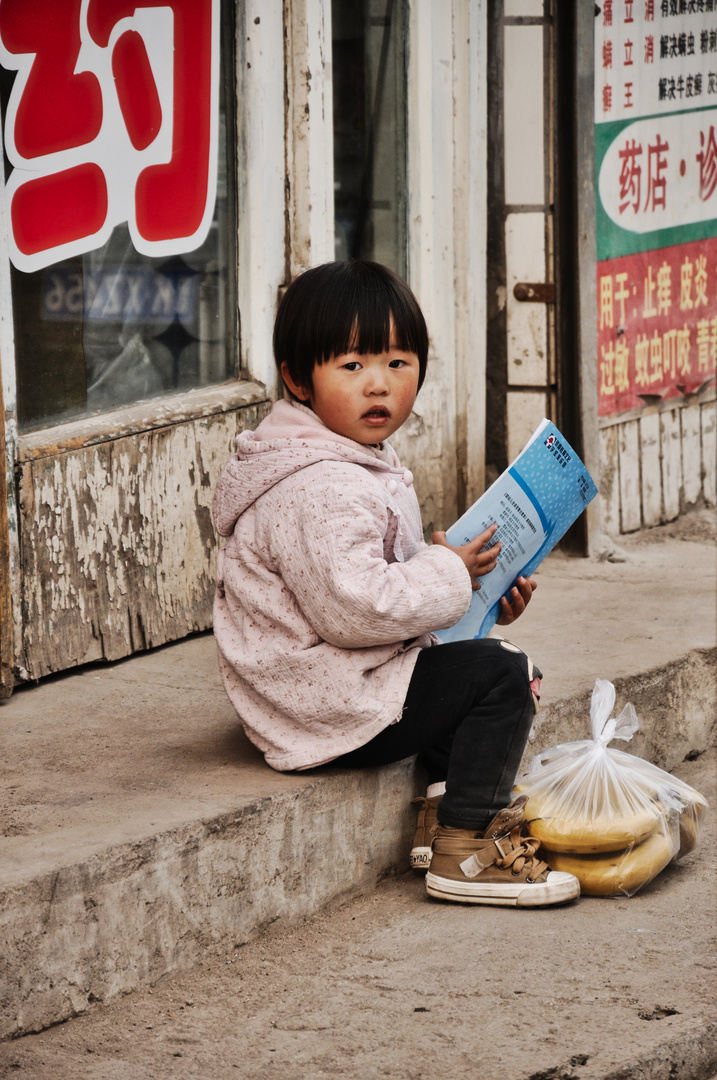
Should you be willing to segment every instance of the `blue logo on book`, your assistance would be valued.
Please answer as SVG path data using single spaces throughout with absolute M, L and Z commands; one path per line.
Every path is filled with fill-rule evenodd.
M 544 445 L 546 446 L 558 463 L 563 469 L 571 460 L 571 455 L 568 450 L 555 433 L 551 433 L 544 441 Z

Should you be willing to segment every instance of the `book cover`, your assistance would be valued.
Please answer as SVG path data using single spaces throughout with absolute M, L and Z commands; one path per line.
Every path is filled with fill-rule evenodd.
M 522 451 L 509 467 L 445 534 L 450 545 L 458 546 L 467 543 L 495 522 L 499 526 L 491 543 L 502 542 L 495 570 L 480 579 L 481 589 L 474 592 L 468 613 L 454 626 L 436 632 L 441 641 L 446 642 L 486 636 L 500 615 L 500 598 L 508 593 L 520 576 L 529 576 L 552 549 L 597 493 L 597 488 L 582 461 L 554 424 L 544 418 Z

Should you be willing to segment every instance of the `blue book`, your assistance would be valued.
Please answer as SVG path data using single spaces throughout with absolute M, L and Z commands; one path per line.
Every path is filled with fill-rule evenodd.
M 474 592 L 469 610 L 456 625 L 436 632 L 442 643 L 486 636 L 500 615 L 500 598 L 508 594 L 518 577 L 531 575 L 597 493 L 597 488 L 584 464 L 554 424 L 544 418 L 522 451 L 511 465 L 447 532 L 447 541 L 455 547 L 469 542 L 495 522 L 499 526 L 490 545 L 499 541 L 503 544 L 494 570 L 480 579 L 481 589 Z

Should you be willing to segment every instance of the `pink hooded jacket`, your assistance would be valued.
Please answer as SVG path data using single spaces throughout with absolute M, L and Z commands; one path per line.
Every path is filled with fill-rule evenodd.
M 419 649 L 432 644 L 431 631 L 454 624 L 468 609 L 472 583 L 463 562 L 447 548 L 425 545 L 411 475 L 386 443 L 381 449 L 362 445 L 331 432 L 308 407 L 281 400 L 256 430 L 237 436 L 237 450 L 223 470 L 213 501 L 215 528 L 229 540 L 218 554 L 214 625 L 223 682 L 249 737 L 273 768 L 284 771 L 319 765 L 362 745 L 399 718 Z

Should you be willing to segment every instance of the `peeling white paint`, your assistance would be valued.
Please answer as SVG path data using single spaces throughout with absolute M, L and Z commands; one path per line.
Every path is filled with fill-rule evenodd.
M 261 405 L 156 430 L 23 464 L 20 475 L 24 632 L 16 666 L 26 668 L 31 679 L 94 659 L 116 659 L 138 649 L 157 645 L 210 625 L 214 582 L 215 539 L 209 515 L 214 486 L 240 428 L 254 426 L 269 406 Z

